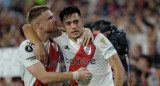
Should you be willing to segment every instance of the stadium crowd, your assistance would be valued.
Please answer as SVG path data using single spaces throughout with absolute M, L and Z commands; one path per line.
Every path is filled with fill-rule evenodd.
M 131 66 L 130 68 L 129 79 L 131 83 L 131 86 L 160 86 L 160 0 L 0 0 L 0 48 L 13 47 L 18 47 L 23 40 L 25 40 L 24 33 L 23 35 L 22 27 L 26 22 L 26 16 L 29 9 L 36 5 L 38 5 L 47 4 L 51 6 L 51 10 L 55 13 L 54 15 L 58 17 L 59 11 L 64 7 L 68 5 L 75 5 L 79 7 L 81 11 L 82 17 L 85 19 L 86 25 L 90 25 L 94 22 L 101 19 L 109 21 L 116 25 L 117 29 L 123 29 L 126 33 L 130 51 L 130 62 Z M 12 82 L 17 82 L 19 79 L 14 80 L 14 77 Z M 0 82 L 5 82 L 2 77 L 1 78 Z M 15 85 L 9 85 L 12 86 L 17 86 Z M 62 66 L 63 71 L 64 67 Z M 60 25 L 60 20 L 59 23 Z

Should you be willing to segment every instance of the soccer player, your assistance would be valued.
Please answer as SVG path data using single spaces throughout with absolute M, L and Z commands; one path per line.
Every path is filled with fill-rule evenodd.
M 66 31 L 63 35 L 53 39 L 58 43 L 63 54 L 65 60 L 65 64 L 67 69 L 67 71 L 75 71 L 79 69 L 80 67 L 84 67 L 93 74 L 93 75 L 90 81 L 85 80 L 87 81 L 85 82 L 81 81 L 77 82 L 78 81 L 72 80 L 70 82 L 71 86 L 122 86 L 125 78 L 125 72 L 121 62 L 117 53 L 113 46 L 110 42 L 104 35 L 100 34 L 98 34 L 94 35 L 95 39 L 92 43 L 92 41 L 90 41 L 88 46 L 83 46 L 80 42 L 82 38 L 82 36 L 84 21 L 85 20 L 81 19 L 81 15 L 80 11 L 77 7 L 73 6 L 69 6 L 65 8 L 60 12 L 59 16 L 62 23 L 62 29 Z M 33 35 L 32 29 L 31 27 L 29 28 L 22 28 L 25 29 L 24 31 L 28 30 L 25 34 L 28 39 L 34 42 L 39 42 L 35 36 L 36 34 Z M 114 71 L 114 84 L 113 81 L 111 66 Z M 35 37 L 34 38 L 27 36 L 30 34 L 31 34 Z
M 55 86 L 57 82 L 60 82 L 72 80 L 88 80 L 90 77 L 91 73 L 86 70 L 86 68 L 81 68 L 75 71 L 71 72 L 67 72 L 59 73 L 60 72 L 59 61 L 59 46 L 53 40 L 49 39 L 51 33 L 57 31 L 58 31 L 56 20 L 53 15 L 53 14 L 48 6 L 43 5 L 41 6 L 36 6 L 31 9 L 28 14 L 27 17 L 29 23 L 34 29 L 39 38 L 42 43 L 44 48 L 47 53 L 47 58 L 46 62 L 42 63 L 38 59 L 37 60 L 34 52 L 34 48 L 36 45 L 36 43 L 34 44 L 28 40 L 23 41 L 20 46 L 19 48 L 19 52 L 20 56 L 18 59 L 21 63 L 22 65 L 21 69 L 22 73 L 22 78 L 24 82 L 25 86 L 46 86 L 50 85 Z M 26 27 L 25 25 L 24 27 Z

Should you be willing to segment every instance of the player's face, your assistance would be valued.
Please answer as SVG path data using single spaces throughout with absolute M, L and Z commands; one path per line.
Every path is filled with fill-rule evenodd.
M 71 40 L 75 41 L 81 36 L 83 29 L 84 20 L 82 20 L 80 16 L 79 17 L 78 13 L 73 13 L 72 15 L 67 17 L 68 18 L 63 17 L 65 18 L 63 22 L 63 28 L 66 32 Z
M 43 27 L 44 31 L 49 33 L 55 31 L 59 30 L 58 29 L 57 26 L 56 19 L 53 14 L 50 10 L 48 10 L 46 11 L 41 13 L 41 19 L 42 17 L 41 21 L 42 19 L 41 23 L 42 27 Z

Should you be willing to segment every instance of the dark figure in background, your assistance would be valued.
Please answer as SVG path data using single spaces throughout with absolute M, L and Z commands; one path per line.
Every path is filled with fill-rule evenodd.
M 126 38 L 126 34 L 122 31 L 121 30 L 117 30 L 117 27 L 116 29 L 115 25 L 108 21 L 102 20 L 98 20 L 100 21 L 97 21 L 90 26 L 94 34 L 95 33 L 101 33 L 107 37 L 111 42 L 117 51 L 123 65 L 125 69 L 125 70 L 127 74 L 128 68 L 126 61 L 126 56 L 124 55 L 128 54 L 128 46 Z

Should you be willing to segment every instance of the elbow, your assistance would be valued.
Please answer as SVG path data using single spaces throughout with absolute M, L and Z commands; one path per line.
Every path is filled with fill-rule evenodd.
M 40 83 L 46 84 L 50 83 L 46 80 L 42 80 L 42 82 Z
M 40 82 L 44 84 L 55 83 L 59 82 L 59 80 L 58 82 L 59 78 L 52 78 L 51 80 L 50 76 L 46 76 L 48 75 L 41 77 L 39 80 Z

